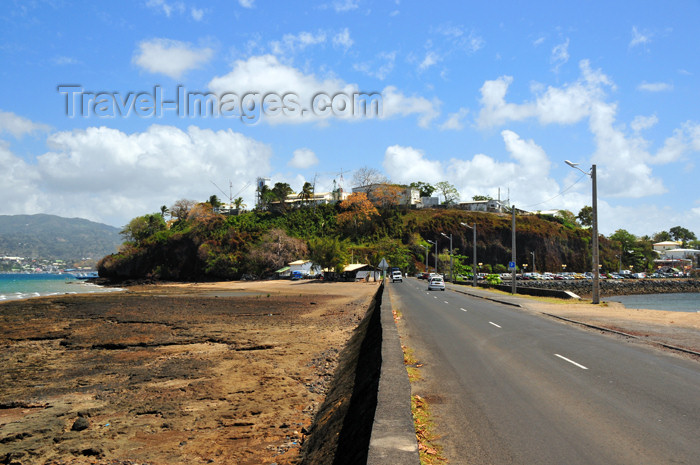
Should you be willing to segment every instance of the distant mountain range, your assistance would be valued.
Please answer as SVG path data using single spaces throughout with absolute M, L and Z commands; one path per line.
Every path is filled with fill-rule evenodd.
M 0 215 L 0 256 L 17 256 L 27 258 L 58 259 L 73 261 L 89 258 L 97 260 L 106 255 L 116 252 L 122 241 L 118 228 L 80 218 L 65 218 L 53 215 L 43 214 L 34 215 Z

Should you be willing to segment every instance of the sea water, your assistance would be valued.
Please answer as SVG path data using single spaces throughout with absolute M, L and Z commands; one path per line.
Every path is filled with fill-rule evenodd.
M 663 294 L 655 294 L 635 295 L 615 296 L 606 298 L 606 300 L 614 301 L 622 303 L 626 308 L 637 309 L 646 309 L 685 312 L 700 312 L 700 293 L 667 293 Z
M 0 301 L 12 300 L 51 295 L 103 292 L 109 292 L 121 290 L 117 288 L 108 288 L 99 286 L 77 279 L 73 276 L 68 274 L 24 274 L 0 273 Z

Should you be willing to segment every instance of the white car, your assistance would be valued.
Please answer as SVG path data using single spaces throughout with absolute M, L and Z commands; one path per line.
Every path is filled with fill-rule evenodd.
M 428 286 L 428 291 L 435 290 L 439 290 L 444 291 L 445 289 L 445 284 L 443 278 L 439 276 L 438 276 L 431 279 L 430 280 Z
M 402 282 L 403 280 L 403 276 L 401 271 L 393 271 L 392 274 L 391 279 L 392 283 L 398 281 L 398 282 Z

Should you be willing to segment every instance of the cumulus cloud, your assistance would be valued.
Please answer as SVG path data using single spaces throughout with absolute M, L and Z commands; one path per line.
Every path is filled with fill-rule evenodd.
M 157 73 L 164 74 L 174 79 L 178 79 L 188 71 L 199 68 L 208 62 L 213 57 L 213 50 L 207 47 L 197 48 L 188 43 L 169 39 L 157 38 L 140 42 L 132 60 L 134 64 L 151 73 Z
M 31 133 L 48 131 L 50 127 L 44 124 L 34 122 L 28 119 L 15 114 L 11 112 L 5 112 L 0 110 L 0 134 L 4 133 L 8 133 L 16 138 L 20 138 Z
M 242 93 L 255 92 L 260 94 L 275 93 L 281 96 L 288 93 L 296 94 L 303 108 L 310 111 L 315 96 L 321 93 L 331 96 L 339 94 L 351 96 L 361 91 L 356 84 L 347 83 L 336 77 L 321 79 L 312 74 L 306 74 L 296 68 L 282 63 L 273 55 L 264 55 L 236 61 L 231 72 L 211 80 L 208 86 L 215 93 L 233 92 Z M 440 102 L 417 96 L 407 96 L 393 86 L 388 86 L 382 92 L 382 118 L 417 115 L 419 119 L 419 125 L 424 127 L 429 125 L 432 120 L 439 115 Z M 333 114 L 321 115 L 307 110 L 303 115 L 288 116 L 281 114 L 277 116 L 265 116 L 266 121 L 276 123 L 290 123 L 313 122 L 333 117 Z M 351 118 L 350 114 L 341 114 L 337 118 Z
M 211 181 L 224 183 L 230 179 L 234 184 L 234 189 L 240 189 L 260 175 L 268 175 L 270 168 L 271 149 L 266 145 L 231 130 L 214 131 L 191 126 L 185 131 L 171 126 L 153 125 L 143 132 L 128 134 L 112 128 L 98 127 L 53 133 L 46 139 L 51 151 L 37 157 L 35 164 L 27 164 L 10 152 L 6 144 L 0 142 L 0 161 L 4 169 L 0 175 L 0 196 L 8 201 L 0 206 L 2 213 L 26 213 L 49 212 L 64 216 L 79 216 L 116 225 L 125 224 L 131 217 L 158 210 L 161 205 L 170 205 L 179 198 L 206 199 L 211 195 Z M 243 193 L 249 205 L 253 202 L 253 190 Z
M 404 183 L 409 183 L 417 181 L 432 183 L 438 182 L 444 180 L 441 162 L 427 159 L 424 152 L 418 149 L 396 145 L 386 148 L 383 166 L 385 171 L 393 182 Z
M 314 165 L 318 164 L 319 160 L 313 151 L 307 148 L 303 148 L 293 151 L 293 157 L 287 165 L 300 169 L 307 169 Z
M 592 70 L 587 60 L 580 61 L 581 76 L 576 82 L 560 87 L 547 87 L 546 91 L 539 94 L 533 102 L 526 102 L 521 104 L 507 103 L 505 99 L 507 91 L 513 80 L 512 76 L 504 76 L 494 80 L 486 81 L 480 90 L 482 107 L 477 119 L 478 125 L 483 128 L 501 125 L 511 121 L 520 121 L 531 118 L 536 118 L 543 124 L 572 124 L 578 122 L 591 114 L 591 103 L 604 97 L 606 88 L 614 88 L 612 81 L 599 70 Z
M 254 7 L 255 0 L 238 0 L 238 2 L 241 7 L 250 9 Z

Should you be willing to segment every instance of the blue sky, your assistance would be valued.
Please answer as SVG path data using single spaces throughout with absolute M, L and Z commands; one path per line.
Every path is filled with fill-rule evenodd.
M 452 2 L 442 5 L 422 2 L 347 0 L 308 2 L 149 0 L 117 2 L 7 1 L 0 6 L 0 177 L 1 214 L 40 213 L 77 216 L 121 226 L 134 216 L 156 211 L 182 197 L 205 201 L 212 193 L 225 197 L 213 184 L 242 196 L 252 207 L 256 176 L 289 183 L 297 192 L 305 181 L 316 182 L 317 190 L 329 190 L 334 180 L 351 189 L 353 170 L 370 166 L 397 183 L 448 181 L 457 187 L 463 201 L 477 194 L 508 197 L 517 207 L 529 210 L 569 209 L 575 213 L 590 203 L 591 181 L 564 163 L 567 158 L 586 168 L 597 164 L 601 232 L 608 235 L 621 227 L 640 236 L 682 225 L 700 235 L 700 200 L 698 156 L 700 149 L 700 34 L 696 28 L 700 5 L 697 1 L 653 2 L 549 2 Z M 139 93 L 154 94 L 156 87 L 166 102 L 182 91 L 236 95 L 293 94 L 305 109 L 318 93 L 330 95 L 381 94 L 382 115 L 261 114 L 255 125 L 230 115 L 180 115 L 175 111 L 114 113 L 116 99 L 102 104 L 100 113 L 66 115 L 66 94 L 58 88 L 74 84 L 80 93 L 109 94 L 125 101 Z

